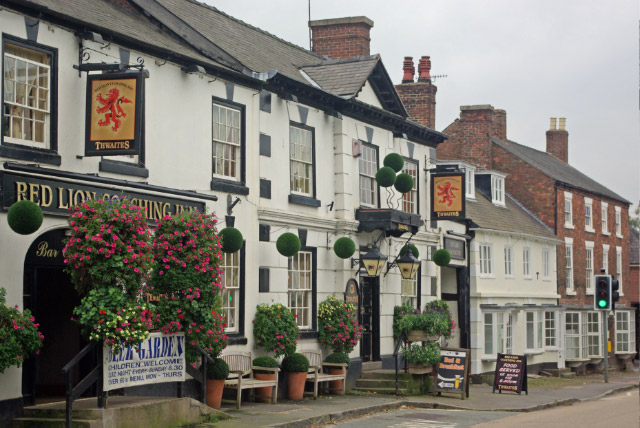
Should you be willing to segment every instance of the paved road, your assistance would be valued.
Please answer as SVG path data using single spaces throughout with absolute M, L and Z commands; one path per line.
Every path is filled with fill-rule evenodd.
M 551 428 L 582 427 L 596 428 L 631 427 L 640 427 L 640 407 L 638 389 L 630 392 L 624 392 L 597 400 L 578 403 L 571 406 L 563 406 L 532 412 L 518 413 L 508 412 L 451 410 L 404 408 L 398 410 L 374 414 L 366 417 L 338 423 L 337 426 L 349 428 L 453 428 L 472 427 L 476 428 L 537 427 Z

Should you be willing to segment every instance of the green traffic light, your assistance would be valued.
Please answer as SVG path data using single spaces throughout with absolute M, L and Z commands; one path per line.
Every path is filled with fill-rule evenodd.
M 607 304 L 606 300 L 599 300 L 598 302 L 598 306 L 601 308 L 605 308 L 607 305 Z

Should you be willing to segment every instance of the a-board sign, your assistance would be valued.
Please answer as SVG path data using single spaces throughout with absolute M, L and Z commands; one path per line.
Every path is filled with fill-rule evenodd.
M 144 341 L 140 343 L 140 347 L 137 353 L 135 347 L 123 347 L 119 353 L 114 354 L 109 346 L 105 344 L 103 367 L 103 390 L 108 391 L 114 389 L 146 384 L 168 382 L 185 382 L 185 338 L 184 333 L 165 335 L 161 333 L 150 333 L 149 337 Z
M 469 397 L 469 376 L 470 350 L 463 348 L 441 348 L 440 355 L 440 360 L 437 366 L 437 374 L 434 389 L 434 394 L 442 392 L 455 393 L 460 393 L 463 400 L 464 396 Z
M 527 367 L 526 356 L 506 354 L 498 353 L 494 378 L 493 393 L 497 390 L 501 393 L 502 391 L 515 392 L 519 394 L 524 390 L 528 396 L 527 375 Z

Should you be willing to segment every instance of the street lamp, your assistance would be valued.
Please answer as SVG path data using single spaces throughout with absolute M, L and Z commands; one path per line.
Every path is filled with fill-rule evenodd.
M 401 275 L 403 279 L 413 279 L 415 276 L 419 268 L 421 263 L 413 254 L 411 250 L 408 247 L 404 255 L 396 260 L 395 264 L 396 264 L 400 270 Z
M 366 270 L 368 275 L 372 277 L 379 277 L 382 270 L 387 261 L 387 257 L 382 254 L 379 250 L 375 244 L 371 250 L 359 259 L 352 259 L 352 265 L 362 263 Z

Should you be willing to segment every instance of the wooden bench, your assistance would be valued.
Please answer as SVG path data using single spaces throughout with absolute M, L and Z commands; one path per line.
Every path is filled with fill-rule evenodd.
M 221 357 L 229 366 L 230 373 L 224 384 L 224 388 L 234 389 L 237 390 L 236 406 L 240 410 L 241 404 L 242 391 L 246 389 L 250 389 L 250 401 L 255 400 L 255 388 L 272 387 L 272 393 L 271 400 L 272 404 L 277 404 L 277 396 L 278 376 L 279 368 L 270 368 L 253 366 L 251 352 L 236 352 L 222 355 Z M 259 380 L 254 378 L 254 370 L 266 371 L 275 373 L 275 380 Z
M 345 394 L 347 367 L 347 363 L 327 363 L 322 361 L 322 353 L 319 351 L 306 350 L 299 352 L 306 356 L 310 362 L 309 371 L 307 375 L 307 382 L 313 382 L 314 387 L 312 392 L 306 392 L 305 394 L 313 395 L 314 399 L 317 399 L 318 393 L 318 384 L 321 382 L 325 382 L 337 380 L 342 380 L 342 393 Z M 331 374 L 323 372 L 325 368 L 342 368 L 341 373 L 337 374 Z

